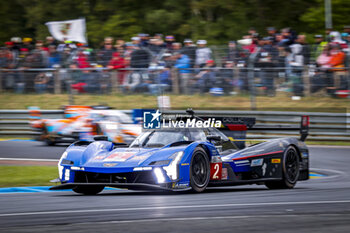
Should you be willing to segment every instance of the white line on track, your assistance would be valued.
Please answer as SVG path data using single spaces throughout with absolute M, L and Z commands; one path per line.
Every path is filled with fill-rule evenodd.
M 74 210 L 52 211 L 32 212 L 28 212 L 10 213 L 0 214 L 0 217 L 19 216 L 41 215 L 60 214 L 88 213 L 108 212 L 129 211 L 153 210 L 180 209 L 204 208 L 232 207 L 253 206 L 262 206 L 285 205 L 299 205 L 322 204 L 341 204 L 350 203 L 350 200 L 337 200 L 333 201 L 315 201 L 293 202 L 285 202 L 251 203 L 237 203 L 233 204 L 228 203 L 226 204 L 204 205 L 197 205 L 175 206 L 160 206 L 152 207 L 154 206 L 146 207 L 127 208 L 111 209 L 94 209 Z
M 39 159 L 23 158 L 0 158 L 0 160 L 13 161 L 35 161 L 50 162 L 57 162 L 60 160 L 54 159 Z
M 329 148 L 336 149 L 334 148 L 343 149 L 350 149 L 350 146 L 333 145 L 307 145 L 308 148 L 317 148 L 315 149 L 320 148 Z
M 269 215 L 248 215 L 228 216 L 224 216 L 202 217 L 197 217 L 175 218 L 162 218 L 146 219 L 124 220 L 109 221 L 101 222 L 95 222 L 92 224 L 112 224 L 131 223 L 154 222 L 165 221 L 187 221 L 206 220 L 210 220 L 231 219 L 236 219 L 255 218 L 253 219 L 260 218 L 269 218 L 276 217 L 276 215 L 271 214 Z M 312 214 L 313 217 L 335 217 L 347 215 L 349 214 L 347 214 L 341 213 L 343 214 Z M 309 216 L 311 215 L 303 214 L 278 214 L 278 218 L 285 217 L 283 218 L 290 217 L 294 217 Z M 71 225 L 82 225 L 91 224 L 89 223 L 78 223 L 74 224 Z

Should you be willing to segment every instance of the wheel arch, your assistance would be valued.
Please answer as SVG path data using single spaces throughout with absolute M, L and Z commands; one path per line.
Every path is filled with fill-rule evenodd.
M 212 156 L 209 149 L 207 145 L 203 144 L 200 144 L 196 147 L 199 147 L 203 149 L 205 150 L 203 151 L 205 151 L 208 158 L 210 164 L 211 159 L 211 155 Z
M 298 154 L 300 161 L 302 161 L 302 157 L 301 152 L 297 145 L 296 145 L 292 143 L 288 145 L 294 147 Z
M 219 155 L 215 146 L 209 143 L 205 142 L 194 142 L 187 146 L 187 147 L 185 150 L 185 151 L 187 155 L 184 161 L 189 162 L 193 154 L 193 151 L 197 148 L 199 147 L 203 149 L 206 153 L 208 157 L 209 161 L 211 161 L 211 157 L 217 155 Z M 212 154 L 215 153 L 217 154 Z

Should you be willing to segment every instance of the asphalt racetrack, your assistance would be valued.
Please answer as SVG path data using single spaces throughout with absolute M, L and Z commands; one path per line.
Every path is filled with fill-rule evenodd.
M 269 190 L 264 186 L 253 185 L 219 188 L 212 188 L 201 194 L 183 193 L 162 193 L 120 190 L 109 190 L 95 196 L 83 196 L 70 192 L 16 193 L 0 194 L 0 232 L 153 232 L 333 232 L 350 232 L 350 148 L 320 147 L 315 146 L 310 148 L 311 154 L 311 168 L 319 173 L 328 176 L 299 183 L 293 190 Z M 65 146 L 47 147 L 37 142 L 23 141 L 25 142 L 0 142 L 0 158 L 21 158 L 58 159 L 65 148 Z

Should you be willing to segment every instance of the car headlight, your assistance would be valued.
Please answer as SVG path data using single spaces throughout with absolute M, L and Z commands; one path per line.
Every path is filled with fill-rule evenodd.
M 149 164 L 149 165 L 158 166 L 164 166 L 169 165 L 170 160 L 161 160 L 159 161 L 153 161 L 150 163 Z
M 163 167 L 163 168 L 166 172 L 170 179 L 174 180 L 178 179 L 178 165 L 183 156 L 183 151 L 179 151 L 170 156 L 169 159 L 172 159 L 171 163 L 167 166 Z
M 63 173 L 63 168 L 65 167 L 61 166 L 61 164 L 62 160 L 67 158 L 68 153 L 65 151 L 62 155 L 58 163 L 59 178 L 63 180 L 64 177 L 62 177 Z
M 165 182 L 165 177 L 164 177 L 162 169 L 160 167 L 156 167 L 153 171 L 157 179 L 157 182 L 160 184 Z

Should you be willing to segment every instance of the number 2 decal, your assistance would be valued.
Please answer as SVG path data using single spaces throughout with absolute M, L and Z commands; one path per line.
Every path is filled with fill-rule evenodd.
M 215 172 L 214 173 L 212 178 L 214 179 L 218 179 L 220 177 L 217 175 L 220 169 L 220 168 L 219 164 L 215 164 L 214 167 Z
M 212 173 L 211 179 L 214 180 L 221 180 L 222 174 L 222 163 L 211 163 L 211 175 Z

